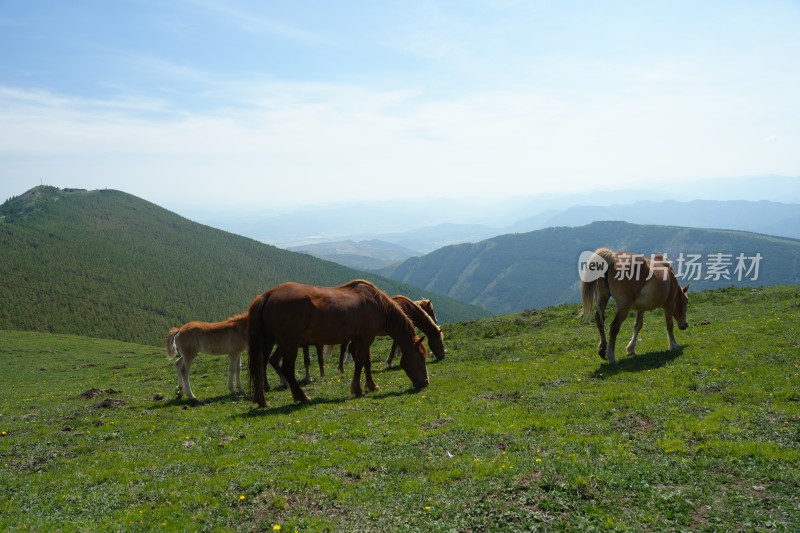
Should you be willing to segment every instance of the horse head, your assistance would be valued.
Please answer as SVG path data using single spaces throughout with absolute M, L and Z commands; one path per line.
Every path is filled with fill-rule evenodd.
M 688 283 L 685 287 L 680 287 L 678 284 L 678 290 L 676 291 L 673 315 L 678 324 L 679 330 L 684 330 L 688 328 L 688 323 L 686 317 L 688 306 L 688 298 L 687 293 L 689 289 Z
M 436 359 L 438 361 L 445 359 L 446 355 L 446 351 L 444 347 L 443 341 L 444 335 L 443 331 L 441 327 L 437 327 L 437 334 L 433 336 L 433 334 L 428 337 L 428 344 Z
M 415 338 L 410 347 L 404 349 L 401 345 L 402 355 L 400 361 L 400 366 L 405 372 L 415 388 L 426 387 L 429 383 L 426 362 L 427 351 L 423 343 L 425 337 Z

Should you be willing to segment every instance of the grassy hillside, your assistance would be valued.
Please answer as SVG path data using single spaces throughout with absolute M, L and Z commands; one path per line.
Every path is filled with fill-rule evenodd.
M 253 297 L 277 284 L 289 280 L 322 285 L 335 285 L 359 277 L 369 278 L 390 294 L 402 293 L 414 298 L 431 296 L 442 321 L 452 321 L 489 315 L 483 310 L 400 283 L 307 256 L 286 251 L 193 222 L 126 193 L 111 190 L 93 191 L 60 190 L 52 187 L 39 187 L 0 206 L 0 323 L 0 328 L 70 333 L 159 345 L 168 327 L 192 320 L 218 321 L 247 308 Z
M 521 530 L 626 531 L 791 531 L 800 523 L 800 330 L 800 288 L 796 286 L 759 289 L 726 289 L 693 295 L 689 313 L 690 329 L 677 333 L 684 349 L 666 353 L 662 318 L 648 314 L 636 357 L 623 356 L 613 369 L 595 356 L 596 330 L 576 318 L 576 305 L 445 326 L 449 358 L 429 365 L 432 385 L 416 394 L 401 370 L 375 372 L 381 390 L 358 399 L 349 398 L 349 377 L 333 374 L 306 387 L 313 400 L 304 406 L 294 405 L 286 389 L 268 392 L 269 407 L 257 410 L 246 398 L 229 398 L 226 388 L 227 361 L 219 357 L 198 357 L 192 372 L 194 389 L 206 402 L 194 408 L 174 399 L 174 368 L 157 348 L 112 341 L 23 332 L 0 332 L 0 388 L 4 395 L 0 417 L 0 529 L 95 531 L 127 530 L 387 531 L 498 531 Z M 388 346 L 384 342 L 373 354 L 377 366 Z M 629 336 L 630 320 L 622 329 Z
M 733 285 L 744 286 L 773 285 L 800 282 L 800 241 L 736 231 L 697 229 L 668 226 L 647 226 L 618 222 L 597 222 L 578 228 L 557 227 L 520 234 L 509 234 L 476 243 L 450 246 L 380 271 L 391 278 L 482 306 L 498 314 L 513 312 L 578 300 L 578 258 L 581 252 L 603 246 L 645 254 L 665 252 L 673 259 L 681 254 L 700 254 L 705 262 L 708 254 L 722 253 L 750 257 L 759 252 L 762 257 L 758 280 L 738 282 L 730 268 L 731 280 L 706 280 L 707 271 L 703 269 L 701 281 L 690 281 L 695 290 L 716 288 Z

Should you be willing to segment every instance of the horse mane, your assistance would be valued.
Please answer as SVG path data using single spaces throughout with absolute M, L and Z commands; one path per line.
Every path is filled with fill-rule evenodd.
M 438 323 L 434 310 L 432 301 L 429 299 L 422 299 L 414 302 L 433 319 L 434 323 Z
M 401 307 L 384 292 L 371 282 L 361 279 L 357 279 L 349 282 L 341 286 L 355 290 L 363 290 L 369 293 L 373 298 L 386 317 L 384 325 L 386 332 L 407 334 L 411 338 L 416 336 L 415 328 L 411 320 L 404 312 Z
M 441 330 L 429 313 L 418 304 L 409 298 L 402 295 L 398 295 L 392 298 L 394 300 L 400 299 L 404 302 L 400 306 L 402 311 L 411 319 L 413 325 L 418 327 L 428 336 L 434 335 L 434 333 Z
M 594 253 L 600 256 L 608 264 L 608 268 L 606 272 L 606 276 L 610 275 L 614 271 L 617 252 L 615 252 L 609 248 L 605 247 L 602 247 L 597 249 Z
M 224 321 L 227 322 L 247 325 L 249 317 L 249 312 L 246 311 L 232 316 Z

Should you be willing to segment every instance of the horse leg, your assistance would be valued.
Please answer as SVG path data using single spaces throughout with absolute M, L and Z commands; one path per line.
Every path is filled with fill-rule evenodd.
M 239 393 L 241 394 L 245 393 L 242 385 L 240 376 L 241 372 L 241 365 L 242 351 L 237 356 L 237 362 L 235 366 L 236 368 L 236 385 Z
M 239 391 L 242 392 L 242 388 L 240 378 L 240 362 L 241 352 L 239 353 L 233 353 L 229 354 L 229 365 L 228 388 L 231 395 L 235 395 L 234 382 L 234 377 Z
M 323 345 L 324 348 L 323 353 L 323 358 L 330 358 L 330 357 L 333 353 L 335 346 L 336 345 Z M 341 371 L 343 370 L 339 369 L 341 373 Z M 321 369 L 323 368 L 321 365 Z
M 389 355 L 385 362 L 387 368 L 391 368 L 392 362 L 398 348 L 397 342 L 393 340 Z
M 605 332 L 605 313 L 609 298 L 607 295 L 600 295 L 597 302 L 597 307 L 595 315 L 595 321 L 600 337 L 600 341 L 598 345 L 598 354 L 602 359 L 606 359 L 607 343 Z
M 295 364 L 297 356 L 298 346 L 294 345 L 291 346 L 279 346 L 279 350 L 282 354 L 282 363 L 281 367 L 285 378 L 292 393 L 294 400 L 302 403 L 310 401 L 310 398 L 306 395 L 297 382 L 295 375 Z
M 343 374 L 343 368 L 345 355 L 347 347 L 347 343 L 340 345 L 340 353 L 338 367 L 338 371 Z
M 607 359 L 610 364 L 616 364 L 615 353 L 615 346 L 617 337 L 622 324 L 627 317 L 629 310 L 629 306 L 622 304 L 618 300 L 617 305 L 617 312 L 615 317 L 611 324 L 609 332 L 609 340 L 606 353 Z
M 631 340 L 628 344 L 626 348 L 627 354 L 632 356 L 636 355 L 636 351 L 635 351 L 639 333 L 643 325 L 643 321 L 644 311 L 637 311 L 636 319 L 633 330 L 633 334 Z
M 304 345 L 302 349 L 303 349 L 304 360 L 305 376 L 305 383 L 311 383 L 310 372 L 310 355 L 309 351 L 310 349 L 309 345 Z
M 186 395 L 189 400 L 196 401 L 197 399 L 191 389 L 189 380 L 190 368 L 194 358 L 194 355 L 187 354 L 182 357 L 183 364 L 180 370 L 181 377 L 183 381 L 183 388 Z
M 184 395 L 184 385 L 182 377 L 183 358 L 182 356 L 175 360 L 175 364 L 178 383 L 177 390 L 177 397 L 180 398 Z
M 360 381 L 361 373 L 363 366 L 363 362 L 361 356 L 353 356 L 354 370 L 353 378 L 351 384 L 351 395 L 355 397 L 363 396 L 363 392 Z M 343 359 L 345 347 L 342 351 L 341 359 Z M 358 349 L 354 350 L 358 353 Z M 351 345 L 355 343 L 351 343 Z
M 370 347 L 373 341 L 368 342 L 364 341 L 359 342 L 356 350 L 357 356 L 361 358 L 365 373 L 365 388 L 368 393 L 379 389 L 378 385 L 373 380 L 371 372 L 371 358 Z
M 665 309 L 665 317 L 666 327 L 669 345 L 669 350 L 673 350 L 677 349 L 682 346 L 675 340 L 673 332 L 673 317 L 671 311 L 668 314 Z
M 270 356 L 269 361 L 270 364 L 274 369 L 279 377 L 282 386 L 287 386 L 287 381 L 280 364 L 283 355 L 281 346 L 280 345 L 276 347 L 275 352 Z
M 317 344 L 315 347 L 317 355 L 318 362 L 320 375 L 320 378 L 324 378 L 324 366 L 323 349 L 323 345 Z

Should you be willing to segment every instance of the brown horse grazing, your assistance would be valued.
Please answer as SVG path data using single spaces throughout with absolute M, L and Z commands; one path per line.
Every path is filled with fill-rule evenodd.
M 443 331 L 437 324 L 432 302 L 428 299 L 413 301 L 406 297 L 401 295 L 396 295 L 392 299 L 397 302 L 406 314 L 412 321 L 415 327 L 427 336 L 429 348 L 434 354 L 437 361 L 441 361 L 445 358 L 446 354 L 443 344 Z M 385 363 L 390 367 L 398 349 L 397 343 L 393 342 L 389 355 Z
M 443 344 L 443 331 L 437 324 L 431 300 L 427 299 L 412 301 L 403 295 L 397 295 L 392 298 L 412 321 L 415 327 L 422 331 L 428 338 L 428 343 L 431 350 L 435 355 L 437 361 L 443 360 L 447 354 Z M 346 355 L 354 352 L 355 346 L 341 346 L 338 368 L 342 373 Z M 386 363 L 387 367 L 391 367 L 392 360 L 400 351 L 396 341 L 393 341 Z
M 194 358 L 199 354 L 218 355 L 227 354 L 229 358 L 228 388 L 231 394 L 235 394 L 233 385 L 234 375 L 239 393 L 243 392 L 240 377 L 240 367 L 241 353 L 247 348 L 248 314 L 244 313 L 230 317 L 225 321 L 213 323 L 195 321 L 189 322 L 180 327 L 171 328 L 166 337 L 167 359 L 178 357 L 175 361 L 178 378 L 178 396 L 180 397 L 185 393 L 190 400 L 197 400 L 190 387 L 189 378 L 190 368 Z
M 600 248 L 594 252 L 607 263 L 608 267 L 603 277 L 591 282 L 581 281 L 582 301 L 581 316 L 590 317 L 595 300 L 597 304 L 595 319 L 601 338 L 598 348 L 599 356 L 615 364 L 615 344 L 621 325 L 631 309 L 636 310 L 637 314 L 632 337 L 627 349 L 628 355 L 635 355 L 636 342 L 643 323 L 644 312 L 663 307 L 670 351 L 680 347 L 673 336 L 673 319 L 677 320 L 679 329 L 683 330 L 688 327 L 686 316 L 688 304 L 687 293 L 689 286 L 681 287 L 669 262 L 660 255 L 653 256 L 653 260 L 626 252 L 615 252 L 606 248 Z M 609 330 L 609 340 L 607 344 L 604 330 L 605 320 L 605 310 L 610 296 L 616 300 L 617 312 Z
M 425 359 L 426 351 L 421 339 L 416 336 L 413 325 L 395 302 L 373 284 L 363 280 L 355 280 L 337 287 L 319 287 L 290 282 L 284 283 L 256 297 L 252 303 L 249 312 L 249 372 L 254 401 L 260 406 L 265 406 L 265 361 L 276 342 L 281 355 L 281 367 L 295 400 L 301 402 L 310 400 L 296 382 L 294 370 L 298 347 L 309 344 L 341 344 L 355 339 L 357 345 L 354 374 L 350 392 L 355 396 L 363 395 L 360 380 L 362 368 L 366 375 L 366 391 L 372 391 L 378 388 L 371 376 L 370 347 L 376 335 L 386 332 L 400 344 L 403 355 L 400 364 L 415 387 L 423 387 L 429 383 Z
M 443 344 L 443 331 L 436 323 L 435 315 L 432 302 L 428 299 L 413 301 L 402 295 L 391 297 L 401 308 L 417 329 L 427 336 L 428 345 L 438 361 L 444 360 L 446 353 Z M 338 367 L 339 373 L 343 372 L 346 355 L 355 353 L 355 344 L 351 346 L 344 344 L 340 345 L 340 353 Z M 303 347 L 306 382 L 310 382 L 310 363 L 309 344 Z M 285 380 L 280 371 L 280 355 L 277 349 L 270 359 L 270 363 L 280 375 L 282 384 L 287 385 Z M 320 377 L 324 377 L 324 359 L 321 344 L 315 345 L 320 372 Z M 386 364 L 390 368 L 393 359 L 400 351 L 397 341 L 393 341 Z M 334 347 L 333 345 L 328 345 L 330 354 Z

